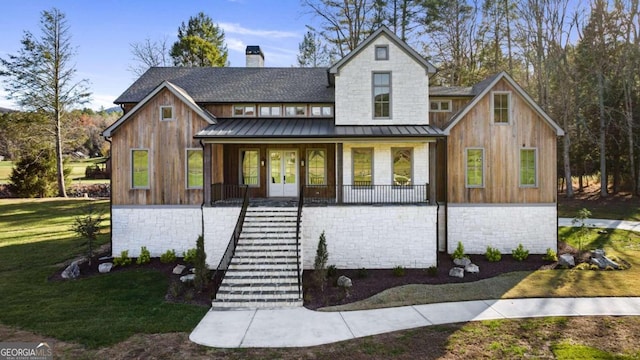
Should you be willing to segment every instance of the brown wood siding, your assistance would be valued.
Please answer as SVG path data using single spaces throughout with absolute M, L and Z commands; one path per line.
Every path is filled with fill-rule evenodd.
M 203 106 L 204 108 L 212 114 L 217 117 L 225 118 L 226 117 L 232 117 L 233 115 L 233 105 L 231 104 L 208 104 Z
M 114 160 L 112 178 L 112 200 L 114 205 L 200 204 L 203 199 L 203 191 L 199 189 L 186 189 L 185 159 L 187 148 L 201 148 L 200 143 L 192 138 L 196 133 L 206 127 L 208 123 L 194 112 L 191 108 L 165 89 L 153 98 L 114 132 L 112 139 L 112 159 Z M 148 149 L 150 170 L 149 189 L 131 189 L 131 149 Z M 160 105 L 172 105 L 175 119 L 170 121 L 159 121 L 159 109 Z
M 448 202 L 454 203 L 556 203 L 556 132 L 502 79 L 491 91 L 511 91 L 511 123 L 506 125 L 496 125 L 491 123 L 490 107 L 491 93 L 490 91 L 451 130 L 448 140 L 447 160 L 448 164 Z M 465 148 L 484 148 L 484 188 L 465 188 Z M 537 188 L 524 188 L 519 186 L 519 154 L 521 148 L 537 148 Z
M 471 98 L 456 98 L 434 97 L 429 98 L 434 101 L 441 100 L 451 100 L 452 104 L 452 112 L 429 112 L 429 123 L 438 127 L 442 129 L 452 116 L 455 114 L 468 103 L 473 99 Z

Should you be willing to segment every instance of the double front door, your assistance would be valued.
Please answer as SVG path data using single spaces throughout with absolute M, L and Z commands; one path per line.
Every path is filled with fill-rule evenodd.
M 270 176 L 269 187 L 269 197 L 298 197 L 298 158 L 297 150 L 269 150 L 269 172 Z

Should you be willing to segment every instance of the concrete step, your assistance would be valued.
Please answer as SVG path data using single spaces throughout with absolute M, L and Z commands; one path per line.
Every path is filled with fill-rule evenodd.
M 296 244 L 288 242 L 278 243 L 273 243 L 262 241 L 261 242 L 255 241 L 249 242 L 240 242 L 236 247 L 236 253 L 241 252 L 261 252 L 270 253 L 274 251 L 290 251 L 294 253 L 296 252 Z M 302 251 L 302 249 L 299 250 Z
M 240 283 L 230 282 L 227 283 L 223 282 L 220 287 L 218 292 L 220 295 L 220 291 L 229 293 L 232 292 L 255 293 L 256 292 L 296 292 L 297 294 L 298 289 L 297 282 L 287 282 L 285 283 L 269 282 Z
M 223 285 L 227 280 L 229 284 L 254 284 L 258 283 L 281 284 L 293 283 L 297 285 L 297 272 L 293 271 L 290 275 L 284 275 L 280 276 L 272 275 L 258 274 L 253 272 L 247 275 L 228 275 L 224 277 Z
M 282 262 L 284 261 L 276 262 L 233 262 L 229 265 L 229 269 L 234 270 L 253 271 L 257 272 L 266 271 L 278 270 L 293 271 L 297 271 L 297 266 L 295 260 L 291 262 Z
M 226 290 L 220 289 L 217 294 L 216 299 L 225 300 L 233 299 L 242 300 L 267 300 L 276 299 L 294 301 L 298 299 L 299 295 L 297 290 L 282 290 L 253 291 L 231 290 Z
M 292 250 L 278 250 L 271 248 L 263 250 L 262 251 L 258 250 L 253 251 L 245 249 L 240 249 L 236 248 L 235 257 L 239 259 L 274 259 L 282 259 L 291 258 L 295 259 L 297 256 L 294 246 Z
M 217 299 L 212 300 L 212 309 L 216 310 L 219 309 L 236 309 L 259 308 L 276 308 L 299 307 L 303 305 L 302 299 L 290 300 L 286 299 L 252 300 L 224 299 L 226 300 Z

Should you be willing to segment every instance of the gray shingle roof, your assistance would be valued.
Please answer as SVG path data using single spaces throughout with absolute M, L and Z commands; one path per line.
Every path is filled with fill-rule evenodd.
M 327 68 L 278 68 L 206 67 L 156 67 L 148 70 L 121 95 L 113 102 L 117 104 L 126 103 L 135 103 L 140 101 L 163 81 L 169 81 L 183 89 L 198 103 L 272 102 L 279 103 L 287 103 L 302 102 L 307 103 L 334 102 L 334 87 L 329 87 Z
M 429 96 L 440 97 L 438 96 L 447 97 L 454 97 L 458 96 L 471 97 L 475 95 L 472 87 L 445 86 L 433 86 L 429 88 Z
M 210 126 L 196 134 L 195 138 L 214 138 L 219 139 L 248 138 L 353 138 L 384 137 L 432 137 L 444 135 L 440 129 L 427 125 L 392 125 L 358 126 L 335 126 L 333 119 L 287 118 L 218 118 L 216 124 Z

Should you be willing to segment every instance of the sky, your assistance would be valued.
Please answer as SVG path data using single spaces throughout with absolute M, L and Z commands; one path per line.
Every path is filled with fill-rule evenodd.
M 136 77 L 128 68 L 135 63 L 132 58 L 130 44 L 147 39 L 160 40 L 167 36 L 171 45 L 177 38 L 177 30 L 181 23 L 201 11 L 210 16 L 225 32 L 225 38 L 228 49 L 230 65 L 236 67 L 245 67 L 245 49 L 247 45 L 259 45 L 265 56 L 265 67 L 288 67 L 296 64 L 298 47 L 306 30 L 305 24 L 313 25 L 314 18 L 301 6 L 301 0 L 159 0 L 149 1 L 113 0 L 20 0 L 2 2 L 2 15 L 0 23 L 0 58 L 7 58 L 8 54 L 18 54 L 25 30 L 39 37 L 41 12 L 55 7 L 64 13 L 70 30 L 72 44 L 76 49 L 75 62 L 77 80 L 87 79 L 92 93 L 91 101 L 86 106 L 95 110 L 116 106 L 112 102 L 131 85 Z M 3 83 L 0 87 L 0 107 L 19 109 L 12 101 L 7 100 Z

